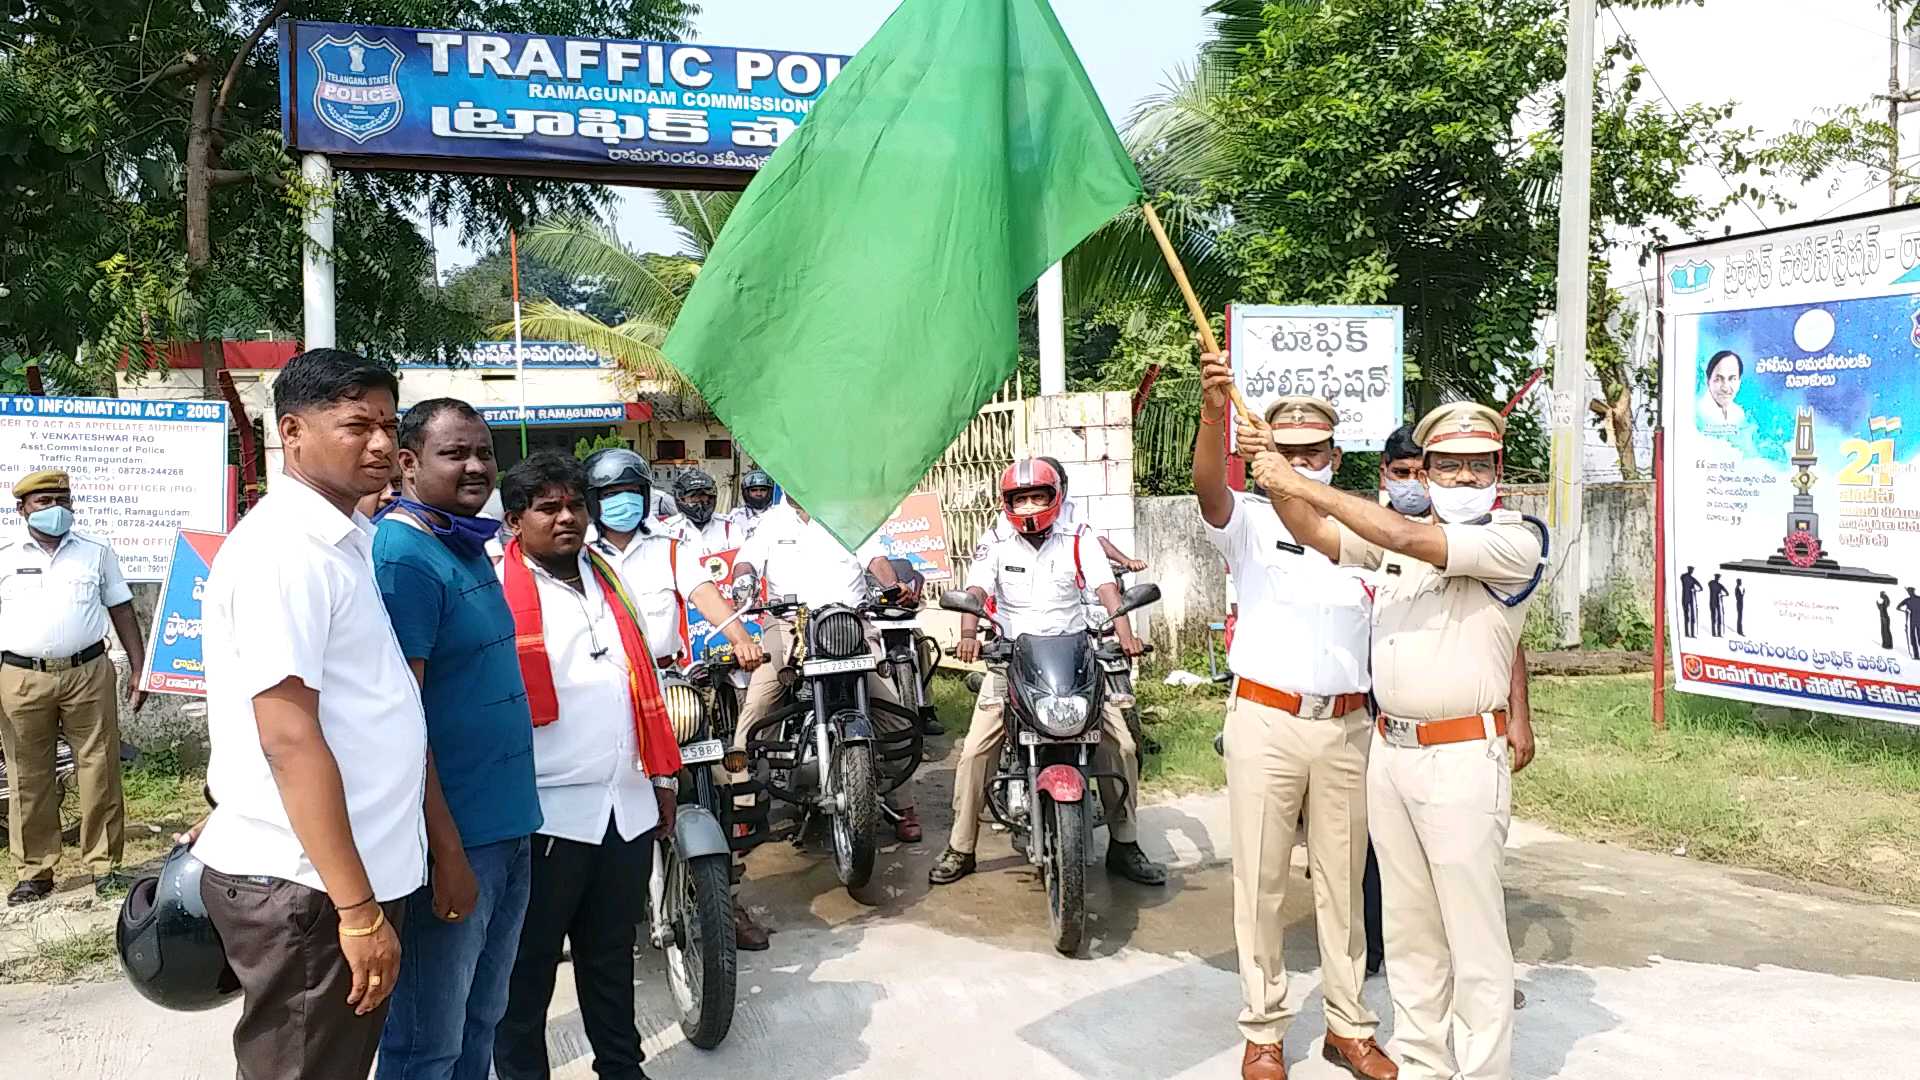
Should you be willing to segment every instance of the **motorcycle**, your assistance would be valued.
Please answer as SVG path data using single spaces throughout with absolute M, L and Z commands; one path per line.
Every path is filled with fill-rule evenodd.
M 1132 679 L 1134 658 L 1128 657 L 1119 649 L 1113 625 L 1117 620 L 1105 620 L 1104 610 L 1090 612 L 1097 624 L 1095 631 L 1101 650 L 1102 662 L 1108 674 L 1108 687 L 1114 701 L 1120 706 L 1135 744 L 1138 768 L 1144 773 L 1146 758 L 1151 754 L 1160 752 L 1160 744 L 1145 732 L 1139 713 Z M 1113 576 L 1122 589 L 1126 589 L 1125 575 L 1130 572 L 1125 566 L 1109 561 Z M 1149 643 L 1143 643 L 1140 656 L 1151 655 L 1155 648 Z
M 779 677 L 788 695 L 780 706 L 754 724 L 744 740 L 756 787 L 801 812 L 794 842 L 802 845 L 811 825 L 823 818 L 828 826 L 837 879 L 850 891 L 866 886 L 872 876 L 877 848 L 876 831 L 886 809 L 881 797 L 907 782 L 920 763 L 923 740 L 916 712 L 869 697 L 865 679 L 870 672 L 892 679 L 894 662 L 872 651 L 868 638 L 868 618 L 900 618 L 912 610 L 881 600 L 852 607 L 835 603 L 812 611 L 789 595 L 748 610 L 772 618 L 792 617 L 794 647 Z M 908 722 L 900 733 L 882 732 L 872 721 L 878 711 Z
M 660 682 L 683 763 L 673 835 L 670 841 L 655 840 L 653 867 L 649 884 L 647 941 L 665 954 L 669 987 L 687 1040 L 701 1049 L 713 1049 L 726 1037 L 731 1025 L 737 995 L 737 950 L 731 893 L 732 860 L 727 827 L 732 802 L 725 785 L 714 780 L 714 767 L 745 766 L 741 754 L 729 761 L 730 731 L 718 732 L 697 684 L 707 678 L 704 666 L 696 662 L 686 675 L 670 670 L 660 672 Z
M 988 811 L 1014 835 L 1015 844 L 1040 871 L 1047 893 L 1050 925 L 1055 949 L 1070 956 L 1079 950 L 1086 936 L 1085 872 L 1095 823 L 1087 799 L 1090 782 L 1107 779 L 1120 785 L 1122 800 L 1128 796 L 1123 775 L 1094 770 L 1094 754 L 1103 737 L 1101 715 L 1110 693 L 1106 656 L 1090 629 L 1062 635 L 1022 635 L 1014 639 L 999 638 L 982 647 L 981 659 L 1002 673 L 1007 695 L 1006 729 L 999 772 L 987 779 Z M 1145 583 L 1126 590 L 1114 619 L 1160 600 L 1159 586 Z M 982 600 L 962 589 L 943 593 L 941 608 L 987 618 Z
M 883 655 L 891 669 L 891 680 L 896 694 L 903 705 L 917 713 L 922 732 L 929 735 L 944 734 L 944 729 L 938 727 L 932 696 L 932 683 L 942 652 L 936 640 L 921 631 L 916 624 L 917 611 L 900 608 L 897 615 L 888 616 L 874 615 L 874 621 L 880 631 Z M 892 559 L 898 579 L 911 595 L 917 597 L 925 579 L 904 559 Z

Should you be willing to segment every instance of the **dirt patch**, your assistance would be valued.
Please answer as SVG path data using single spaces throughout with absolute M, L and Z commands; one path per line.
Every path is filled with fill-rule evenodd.
M 1646 651 L 1580 650 L 1560 650 L 1528 653 L 1528 674 L 1542 676 L 1582 676 L 1650 673 L 1653 665 L 1652 653 Z

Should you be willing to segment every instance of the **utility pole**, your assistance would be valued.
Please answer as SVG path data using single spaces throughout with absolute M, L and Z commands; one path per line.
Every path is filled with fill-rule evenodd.
M 1563 644 L 1578 644 L 1581 630 L 1584 422 L 1587 393 L 1587 342 L 1589 253 L 1591 220 L 1592 124 L 1596 14 L 1595 0 L 1570 0 L 1567 45 L 1567 75 L 1557 283 L 1557 339 L 1552 386 L 1552 428 L 1549 526 L 1561 558 L 1551 577 Z

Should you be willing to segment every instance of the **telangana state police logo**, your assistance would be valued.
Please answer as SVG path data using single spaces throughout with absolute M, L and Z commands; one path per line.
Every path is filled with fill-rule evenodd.
M 398 72 L 404 55 L 385 37 L 372 41 L 357 31 L 347 38 L 330 35 L 319 40 L 309 50 L 319 76 L 314 93 L 314 106 L 317 117 L 325 126 L 357 143 L 364 143 L 397 127 L 405 107 L 398 83 Z

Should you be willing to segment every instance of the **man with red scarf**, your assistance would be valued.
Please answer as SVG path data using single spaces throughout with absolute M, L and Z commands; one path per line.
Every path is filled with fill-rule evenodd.
M 541 451 L 508 470 L 500 488 L 511 539 L 500 567 L 531 713 L 536 779 L 544 823 L 534 837 L 531 894 L 510 983 L 506 1015 L 498 1027 L 494 1068 L 500 1080 L 546 1080 L 551 1075 L 545 1027 L 564 941 L 570 941 L 580 1008 L 597 1075 L 608 1080 L 644 1080 L 641 1043 L 634 1017 L 635 898 L 645 895 L 650 871 L 651 833 L 672 828 L 680 760 L 640 618 L 612 566 L 583 546 L 589 520 L 584 469 L 568 454 Z

